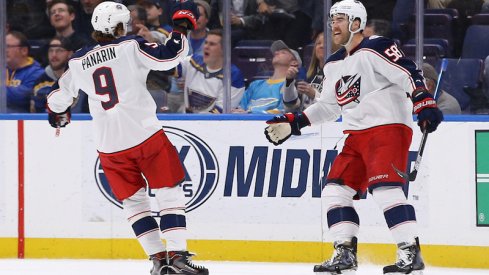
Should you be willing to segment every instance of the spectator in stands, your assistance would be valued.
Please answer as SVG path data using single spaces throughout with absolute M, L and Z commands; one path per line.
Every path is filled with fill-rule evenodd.
M 291 49 L 296 49 L 310 43 L 312 34 L 311 23 L 312 25 L 312 18 L 302 11 L 298 0 L 257 0 L 258 6 L 258 13 L 265 16 L 265 23 L 259 29 L 257 38 L 262 39 L 283 40 Z
M 105 0 L 80 0 L 76 9 L 76 16 L 74 24 L 73 24 L 76 31 L 80 33 L 86 37 L 90 37 L 93 31 L 93 27 L 91 23 L 91 18 L 94 10 L 97 5 Z
M 168 36 L 172 29 L 170 25 L 166 25 L 162 24 L 161 18 L 164 13 L 162 4 L 160 0 L 141 0 L 137 2 L 146 9 L 147 17 L 147 21 L 146 26 L 149 30 L 154 31 L 158 31 Z
M 264 16 L 258 14 L 257 11 L 258 8 L 256 0 L 245 0 L 241 1 L 231 1 L 231 40 L 233 46 L 242 39 L 251 39 L 255 38 L 254 32 L 262 25 Z M 211 0 L 212 17 L 210 19 L 209 25 L 213 28 L 222 28 L 223 17 L 222 13 L 223 7 L 223 0 Z
M 78 49 L 90 43 L 88 38 L 83 34 L 76 31 L 73 26 L 73 22 L 75 19 L 75 12 L 74 7 L 65 0 L 54 0 L 50 2 L 48 7 L 50 20 L 51 25 L 55 28 L 56 36 L 65 38 L 69 39 L 74 48 Z
M 177 77 L 182 77 L 185 81 L 179 85 L 183 85 L 185 101 L 186 111 L 193 113 L 222 113 L 224 92 L 223 81 L 223 66 L 224 62 L 223 49 L 222 30 L 221 29 L 210 30 L 204 43 L 203 56 L 199 55 L 193 55 L 186 58 L 178 67 Z M 239 104 L 245 89 L 244 80 L 242 73 L 235 65 L 231 65 L 231 89 L 230 94 L 231 108 L 236 108 Z
M 131 20 L 129 27 L 128 34 L 137 35 L 141 36 L 149 42 L 153 42 L 164 43 L 167 37 L 164 33 L 155 30 L 151 31 L 146 27 L 147 21 L 147 16 L 146 9 L 139 5 L 131 5 L 127 7 L 129 8 Z
M 323 67 L 325 62 L 324 55 L 324 33 L 320 33 L 315 40 L 314 48 L 309 66 L 307 71 L 305 80 L 296 80 L 298 71 L 292 66 L 288 69 L 286 85 L 282 87 L 286 111 L 287 112 L 301 111 L 303 110 L 315 102 L 319 100 L 322 90 L 322 84 L 324 76 Z
M 246 90 L 240 103 L 240 107 L 232 111 L 235 113 L 246 113 L 279 114 L 284 112 L 284 104 L 287 100 L 286 95 L 282 93 L 282 88 L 286 82 L 287 78 L 287 85 L 293 82 L 295 77 L 302 66 L 302 61 L 299 55 L 296 51 L 291 49 L 281 40 L 276 40 L 271 46 L 271 50 L 273 54 L 272 64 L 274 68 L 272 76 L 268 79 L 254 80 Z
M 35 82 L 30 104 L 30 111 L 34 113 L 42 113 L 46 112 L 46 103 L 47 95 L 50 93 L 52 85 L 59 79 L 64 72 L 70 58 L 74 50 L 69 40 L 61 37 L 55 37 L 49 42 L 48 49 L 48 55 L 49 65 L 45 68 L 45 72 Z
M 372 19 L 367 21 L 365 28 L 363 32 L 364 37 L 368 37 L 372 35 L 376 35 L 386 37 L 391 37 L 391 24 L 389 21 L 382 19 Z
M 207 36 L 209 30 L 207 27 L 208 22 L 211 15 L 211 10 L 210 5 L 206 2 L 202 0 L 194 0 L 195 4 L 196 4 L 200 14 L 199 18 L 197 21 L 197 28 L 188 32 L 187 38 L 189 42 L 190 48 L 189 55 L 198 55 L 202 56 L 203 54 L 204 43 Z M 169 92 L 167 95 L 167 113 L 185 113 L 185 106 L 183 88 L 184 78 L 179 78 L 171 77 L 171 87 Z
M 27 38 L 23 33 L 15 31 L 11 31 L 5 36 L 7 77 L 6 78 L 7 102 L 7 112 L 18 112 L 20 113 L 29 112 L 30 99 L 36 79 L 45 72 L 38 62 L 29 56 L 29 46 Z
M 7 22 L 10 26 L 11 30 L 19 31 L 25 34 L 29 40 L 39 40 L 51 38 L 54 34 L 54 30 L 49 23 L 48 17 L 44 11 L 45 7 L 46 7 L 44 1 L 34 0 L 26 0 L 20 1 L 6 1 L 6 8 Z
M 437 97 L 437 104 L 439 109 L 445 114 L 461 114 L 461 108 L 457 100 L 447 92 L 443 90 L 439 89 Z M 437 87 L 438 76 L 433 66 L 427 63 L 423 63 L 422 67 L 423 75 L 425 79 L 427 88 L 433 96 Z

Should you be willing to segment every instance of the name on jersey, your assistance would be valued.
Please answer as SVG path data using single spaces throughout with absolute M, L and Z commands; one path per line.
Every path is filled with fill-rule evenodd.
M 88 55 L 87 57 L 82 60 L 82 64 L 83 70 L 89 69 L 91 67 L 110 60 L 117 58 L 115 50 L 115 47 L 109 47 L 107 48 L 101 49 Z

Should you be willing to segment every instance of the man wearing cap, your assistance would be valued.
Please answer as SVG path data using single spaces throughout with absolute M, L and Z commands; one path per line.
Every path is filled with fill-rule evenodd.
M 287 96 L 282 93 L 282 88 L 286 82 L 286 78 L 288 73 L 289 67 L 296 67 L 296 74 L 302 66 L 302 62 L 300 56 L 296 51 L 291 49 L 281 40 L 277 40 L 272 44 L 271 49 L 273 55 L 272 64 L 274 68 L 273 75 L 268 79 L 257 80 L 253 81 L 245 92 L 240 103 L 240 108 L 234 110 L 235 113 L 253 113 L 278 114 L 284 112 L 284 102 L 287 102 Z
M 51 88 L 64 72 L 68 62 L 73 52 L 73 47 L 68 39 L 60 37 L 55 37 L 49 42 L 48 57 L 49 65 L 45 68 L 45 72 L 39 77 L 35 83 L 32 96 L 31 94 L 30 111 L 40 113 L 46 112 L 46 99 L 51 90 Z
M 40 64 L 31 57 L 29 55 L 29 46 L 27 38 L 23 33 L 15 31 L 11 31 L 5 36 L 6 56 L 7 76 L 6 80 L 7 96 L 7 112 L 14 113 L 20 113 L 29 112 L 29 100 L 36 80 L 44 71 Z
M 439 109 L 445 114 L 461 114 L 461 108 L 456 98 L 455 98 L 447 92 L 439 88 L 436 101 Z M 437 86 L 438 76 L 433 66 L 427 63 L 423 63 L 422 67 L 423 75 L 424 76 L 428 91 L 434 96 Z

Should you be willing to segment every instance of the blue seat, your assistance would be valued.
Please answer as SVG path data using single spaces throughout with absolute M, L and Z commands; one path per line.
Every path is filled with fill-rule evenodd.
M 424 38 L 439 38 L 446 39 L 450 46 L 453 42 L 453 32 L 454 28 L 453 17 L 447 14 L 425 14 L 424 19 L 424 27 L 425 25 L 424 34 Z
M 443 50 L 443 54 L 442 57 L 452 57 L 451 52 L 451 48 L 448 42 L 448 40 L 441 38 L 423 38 L 424 44 L 432 44 L 439 45 L 441 46 Z M 410 39 L 404 44 L 416 44 L 416 43 L 415 39 Z
M 427 14 L 446 14 L 450 15 L 453 19 L 458 19 L 459 17 L 459 13 L 457 9 L 451 8 L 443 8 L 439 9 L 425 9 L 424 13 Z
M 232 63 L 240 69 L 243 75 L 246 80 L 252 79 L 256 75 L 258 75 L 264 72 L 273 70 L 272 61 L 273 56 L 270 50 L 270 47 L 273 42 L 272 40 L 247 40 L 243 41 L 240 41 L 232 51 L 232 57 L 231 55 Z
M 481 76 L 483 69 L 483 61 L 480 59 L 447 59 L 447 66 L 441 81 L 441 89 L 447 92 L 456 98 L 460 105 L 462 111 L 468 111 L 470 106 L 470 96 L 464 91 L 464 87 L 477 88 L 481 82 Z
M 442 60 L 440 59 L 444 57 L 444 50 L 441 45 L 435 44 L 424 44 L 423 49 L 423 60 L 431 65 L 436 68 L 439 67 L 440 61 Z M 415 61 L 416 51 L 416 45 L 414 44 L 406 44 L 401 47 L 401 48 L 405 55 L 410 59 L 414 61 Z
M 464 40 L 461 58 L 474 58 L 485 59 L 489 54 L 489 25 L 471 25 L 467 30 Z
M 452 47 L 454 40 L 454 27 L 455 29 L 454 21 L 452 16 L 448 14 L 424 14 L 424 38 L 426 39 L 430 38 L 435 39 L 443 39 L 447 40 L 449 47 L 449 55 L 453 54 L 452 53 Z M 415 15 L 413 14 L 409 23 L 407 30 L 409 33 L 409 39 L 414 39 L 416 26 L 415 21 Z
M 474 25 L 489 25 L 489 14 L 487 13 L 480 13 L 482 14 L 477 14 L 473 15 L 471 19 L 471 23 Z

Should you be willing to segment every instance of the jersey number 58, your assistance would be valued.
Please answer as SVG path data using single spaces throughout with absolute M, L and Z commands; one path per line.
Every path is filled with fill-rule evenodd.
M 403 55 L 401 51 L 398 49 L 397 45 L 394 44 L 385 50 L 384 52 L 391 60 L 391 61 L 395 62 L 400 59 Z

